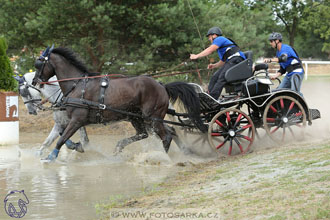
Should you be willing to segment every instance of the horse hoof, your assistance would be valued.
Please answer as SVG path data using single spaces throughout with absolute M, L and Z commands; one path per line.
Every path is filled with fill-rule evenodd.
M 116 156 L 122 152 L 122 148 L 116 148 L 114 152 L 113 153 L 114 156 Z
M 69 139 L 65 142 L 65 146 L 66 145 L 68 149 L 73 150 L 77 149 L 76 148 L 76 144 L 72 141 Z
M 75 144 L 75 150 L 81 153 L 84 153 L 84 150 L 81 143 L 79 142 Z
M 55 162 L 55 159 L 57 158 L 54 158 L 49 155 L 48 156 L 48 157 L 40 159 L 41 163 L 51 163 Z
M 48 158 L 41 159 L 41 162 L 44 163 L 50 163 L 55 161 L 58 156 L 59 152 L 59 150 L 55 149 L 46 157 Z
M 43 163 L 51 163 L 55 161 L 56 160 L 50 160 L 47 158 L 43 158 L 45 159 L 40 159 L 40 162 Z

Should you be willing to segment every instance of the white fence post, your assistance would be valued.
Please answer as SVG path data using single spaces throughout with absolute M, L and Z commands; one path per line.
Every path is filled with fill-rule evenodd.
M 12 92 L 0 92 L 0 145 L 17 144 L 19 143 L 19 128 L 18 107 L 18 96 L 16 93 Z
M 302 61 L 303 64 L 305 64 L 305 80 L 307 80 L 308 76 L 308 64 L 330 64 L 330 61 Z

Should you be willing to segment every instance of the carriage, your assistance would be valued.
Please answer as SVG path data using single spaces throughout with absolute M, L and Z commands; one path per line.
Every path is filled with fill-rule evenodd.
M 306 124 L 311 124 L 314 119 L 320 118 L 320 112 L 315 109 L 310 109 L 302 95 L 287 89 L 271 90 L 267 64 L 259 64 L 253 69 L 252 52 L 245 52 L 247 59 L 232 67 L 225 73 L 227 84 L 225 88 L 228 94 L 220 100 L 215 100 L 209 95 L 197 84 L 180 82 L 169 83 L 164 85 L 147 76 L 140 76 L 131 78 L 125 77 L 114 80 L 104 75 L 97 75 L 89 73 L 83 63 L 76 59 L 72 51 L 65 48 L 47 48 L 35 64 L 37 70 L 32 84 L 45 83 L 53 76 L 57 76 L 59 84 L 64 95 L 60 104 L 66 109 L 70 120 L 62 135 L 58 141 L 56 147 L 46 159 L 52 161 L 57 158 L 61 147 L 80 127 L 94 123 L 107 123 L 123 120 L 129 121 L 136 130 L 136 135 L 121 140 L 117 143 L 115 153 L 120 153 L 124 147 L 131 143 L 148 137 L 148 128 L 152 128 L 162 141 L 164 150 L 168 152 L 172 139 L 181 142 L 178 134 L 181 129 L 186 133 L 198 133 L 202 136 L 207 133 L 209 144 L 216 150 L 224 150 L 230 155 L 237 153 L 245 153 L 249 151 L 261 127 L 274 141 L 283 142 L 295 138 L 301 138 Z M 181 100 L 187 112 L 169 108 L 169 103 L 178 99 Z M 164 119 L 166 114 L 173 117 L 169 120 Z M 172 124 L 176 127 L 171 127 L 165 124 Z
M 266 133 L 275 143 L 283 143 L 289 141 L 299 140 L 303 138 L 305 125 L 311 125 L 314 119 L 320 118 L 320 112 L 316 109 L 310 109 L 302 95 L 294 91 L 287 89 L 271 89 L 273 84 L 269 77 L 267 64 L 259 64 L 252 68 L 252 52 L 249 51 L 245 53 L 247 59 L 229 69 L 225 74 L 227 84 L 225 88 L 227 94 L 217 101 L 207 93 L 197 84 L 192 84 L 199 95 L 201 110 L 201 118 L 208 126 L 207 138 L 210 145 L 213 149 L 220 151 L 229 155 L 240 153 L 245 153 L 249 151 L 256 137 L 260 137 L 262 133 Z M 198 132 L 192 125 L 184 114 L 176 113 L 173 109 L 172 116 L 176 117 L 182 124 L 181 129 L 176 129 L 177 133 L 183 130 L 183 137 Z

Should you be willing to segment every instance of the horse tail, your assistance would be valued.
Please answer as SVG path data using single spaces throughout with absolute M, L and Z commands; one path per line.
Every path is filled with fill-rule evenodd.
M 188 83 L 182 82 L 173 82 L 171 83 L 165 84 L 165 88 L 170 98 L 170 101 L 173 103 L 179 98 L 182 102 L 186 111 L 187 111 L 189 117 L 200 131 L 205 132 L 207 131 L 207 127 L 203 122 L 200 117 L 200 104 L 199 97 L 193 86 L 189 85 Z

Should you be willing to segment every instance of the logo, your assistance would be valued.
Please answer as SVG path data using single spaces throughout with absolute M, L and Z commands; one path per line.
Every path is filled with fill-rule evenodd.
M 24 194 L 24 190 L 19 191 L 15 190 L 16 191 L 12 191 L 8 194 L 7 195 L 4 200 L 5 208 L 7 215 L 13 218 L 20 218 L 24 217 L 27 212 L 27 208 L 26 204 L 29 204 L 29 201 L 25 193 Z
M 17 108 L 18 104 L 18 97 L 16 96 L 6 96 L 6 117 L 9 118 L 14 117 L 18 117 L 18 112 Z

